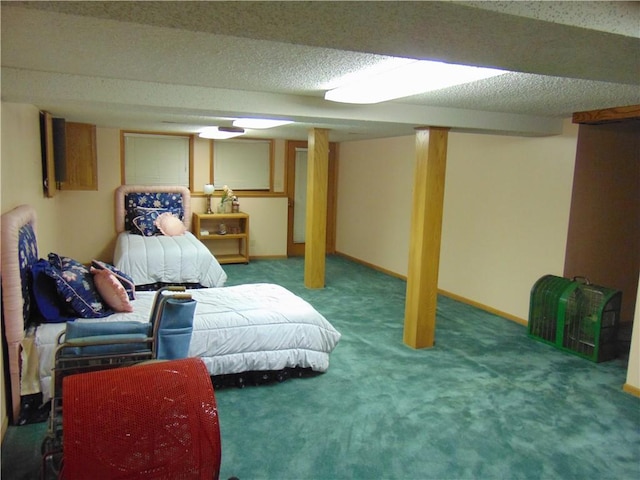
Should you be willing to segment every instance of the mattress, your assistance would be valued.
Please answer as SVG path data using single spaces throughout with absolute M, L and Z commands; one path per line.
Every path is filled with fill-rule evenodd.
M 283 287 L 274 284 L 257 283 L 229 287 L 189 290 L 192 297 L 197 301 L 192 336 L 189 348 L 189 356 L 202 358 L 210 375 L 218 375 L 299 367 L 324 373 L 329 367 L 329 356 L 336 346 L 341 335 L 312 305 Z M 39 360 L 39 377 L 44 400 L 51 398 L 50 381 L 57 335 L 65 329 L 65 324 L 43 324 L 35 331 L 35 342 Z M 82 322 L 133 320 L 147 323 L 155 292 L 139 292 L 133 301 L 134 311 L 130 313 L 120 313 L 101 319 L 77 319 Z
M 217 260 L 205 245 L 189 232 L 179 236 L 167 236 L 163 235 L 151 236 L 134 235 L 128 232 L 120 232 L 117 238 L 114 254 L 114 264 L 116 268 L 130 275 L 137 286 L 161 283 L 170 284 L 177 284 L 198 283 L 204 287 L 222 287 L 228 277 Z

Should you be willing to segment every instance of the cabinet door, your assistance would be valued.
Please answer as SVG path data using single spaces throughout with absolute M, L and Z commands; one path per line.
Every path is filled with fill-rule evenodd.
M 66 122 L 66 179 L 61 185 L 61 190 L 98 190 L 97 179 L 96 126 L 89 124 Z

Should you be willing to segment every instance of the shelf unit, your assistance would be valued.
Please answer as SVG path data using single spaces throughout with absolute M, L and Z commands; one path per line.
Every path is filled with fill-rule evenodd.
M 200 240 L 207 243 L 220 264 L 239 263 L 249 263 L 249 215 L 242 212 L 236 213 L 193 213 L 193 233 Z M 224 229 L 225 233 L 221 233 Z

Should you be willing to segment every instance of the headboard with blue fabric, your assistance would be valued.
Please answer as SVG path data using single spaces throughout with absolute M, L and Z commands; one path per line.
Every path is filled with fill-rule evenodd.
M 11 403 L 10 415 L 14 424 L 18 421 L 20 410 L 20 360 L 23 340 L 25 336 L 25 331 L 35 312 L 32 288 L 31 267 L 38 259 L 38 251 L 36 235 L 36 214 L 34 209 L 27 205 L 21 205 L 2 215 L 1 222 L 1 237 L 2 241 L 0 271 L 2 278 L 2 310 L 3 330 L 8 350 L 9 375 L 10 379 L 7 398 Z
M 158 208 L 170 211 L 180 217 L 188 231 L 191 223 L 191 201 L 189 188 L 181 186 L 156 186 L 122 185 L 115 190 L 115 222 L 116 232 L 130 231 L 132 222 L 136 215 L 136 209 L 140 207 L 145 208 Z

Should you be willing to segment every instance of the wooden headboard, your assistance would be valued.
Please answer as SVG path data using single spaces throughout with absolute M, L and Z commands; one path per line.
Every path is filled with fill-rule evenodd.
M 22 342 L 25 336 L 25 329 L 30 319 L 34 308 L 31 281 L 31 267 L 38 259 L 38 252 L 36 234 L 36 214 L 34 209 L 27 205 L 21 205 L 2 215 L 1 220 L 1 239 L 0 270 L 2 286 L 3 330 L 8 350 L 9 378 L 7 396 L 12 408 L 8 412 L 13 425 L 17 423 L 20 412 L 21 383 L 20 376 Z
M 189 231 L 191 227 L 191 205 L 190 192 L 187 187 L 179 186 L 160 186 L 138 185 L 122 185 L 115 190 L 115 229 L 118 234 L 127 230 L 127 216 L 130 205 L 126 198 L 130 194 L 177 194 L 181 199 L 183 214 L 183 223 Z M 159 207 L 162 205 L 155 205 L 149 202 L 148 206 L 154 206 Z

